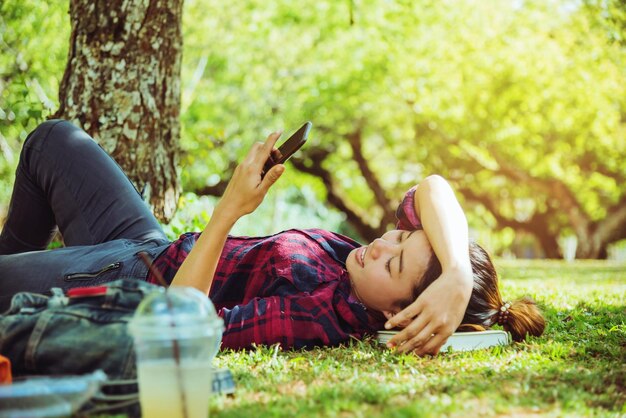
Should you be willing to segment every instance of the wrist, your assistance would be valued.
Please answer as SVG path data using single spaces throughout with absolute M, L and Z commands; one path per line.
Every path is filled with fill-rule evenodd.
M 471 290 L 473 283 L 473 275 L 472 271 L 471 266 L 459 265 L 452 265 L 454 266 L 442 267 L 442 276 L 455 283 L 456 286 L 461 286 L 464 288 Z
M 224 205 L 221 200 L 215 207 L 213 212 L 211 216 L 210 222 L 218 223 L 230 229 L 237 221 L 242 215 L 232 208 L 231 208 L 226 205 Z

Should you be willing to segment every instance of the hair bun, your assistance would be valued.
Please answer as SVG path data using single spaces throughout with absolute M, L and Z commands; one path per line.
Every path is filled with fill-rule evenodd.
M 503 326 L 506 331 L 510 332 L 514 341 L 523 341 L 528 334 L 535 336 L 540 336 L 544 332 L 545 326 L 545 320 L 540 310 L 537 306 L 534 300 L 528 297 L 524 297 L 511 303 L 507 310 L 508 314 L 507 319 Z

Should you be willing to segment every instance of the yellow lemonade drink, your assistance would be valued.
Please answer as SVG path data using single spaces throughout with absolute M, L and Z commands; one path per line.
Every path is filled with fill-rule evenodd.
M 211 391 L 212 375 L 210 360 L 182 359 L 178 366 L 174 359 L 158 359 L 160 360 L 138 361 L 137 366 L 140 404 L 143 418 L 208 418 L 208 407 Z M 184 416 L 183 399 L 186 407 L 186 417 Z
M 128 329 L 133 337 L 135 350 L 140 403 L 143 418 L 207 418 L 212 384 L 211 362 L 219 349 L 223 328 L 223 321 L 217 314 L 213 305 L 204 293 L 189 287 L 176 286 L 166 289 L 157 287 L 144 297 L 128 325 Z

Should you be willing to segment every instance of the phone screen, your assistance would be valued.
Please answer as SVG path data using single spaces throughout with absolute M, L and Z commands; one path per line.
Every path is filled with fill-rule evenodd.
M 275 159 L 271 156 L 266 162 L 263 169 L 262 175 L 264 175 L 272 166 L 286 162 L 296 151 L 302 147 L 306 141 L 310 130 L 312 126 L 312 122 L 306 122 L 303 126 L 287 139 L 284 143 L 279 146 L 278 150 L 280 154 L 279 158 Z

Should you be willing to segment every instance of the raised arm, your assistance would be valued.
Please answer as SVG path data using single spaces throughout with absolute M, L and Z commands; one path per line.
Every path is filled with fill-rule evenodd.
M 414 196 L 414 208 L 434 252 L 442 265 L 442 273 L 413 303 L 393 317 L 385 325 L 387 329 L 403 325 L 404 329 L 391 339 L 388 345 L 396 348 L 401 352 L 414 351 L 417 355 L 436 354 L 447 339 L 460 325 L 470 298 L 472 289 L 472 274 L 469 256 L 469 245 L 467 221 L 451 187 L 446 180 L 439 176 L 429 176 L 417 186 Z
M 284 165 L 274 165 L 262 179 L 261 174 L 264 165 L 281 133 L 277 132 L 269 135 L 265 143 L 255 143 L 242 163 L 238 165 L 222 197 L 215 208 L 210 220 L 192 249 L 177 272 L 171 284 L 181 286 L 190 286 L 208 294 L 212 283 L 214 274 L 228 234 L 235 223 L 241 217 L 252 212 L 259 206 L 268 190 L 281 175 L 284 170 Z

